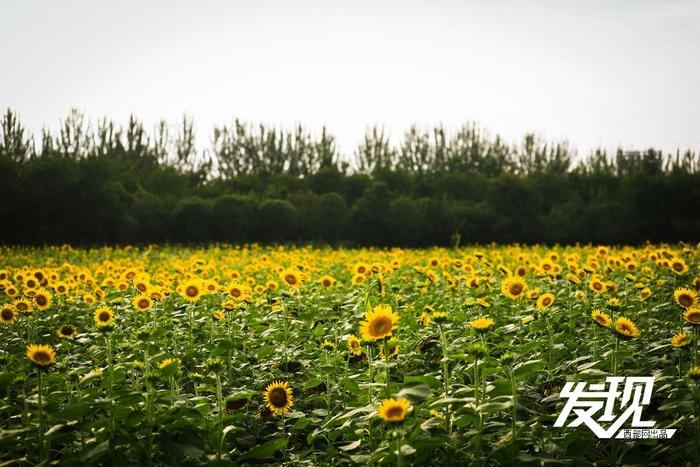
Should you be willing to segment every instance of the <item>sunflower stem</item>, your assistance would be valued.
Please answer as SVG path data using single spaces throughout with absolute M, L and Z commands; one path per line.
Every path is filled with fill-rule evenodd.
M 39 454 L 42 461 L 44 460 L 44 433 L 45 429 L 44 427 L 43 404 L 43 400 L 42 396 L 43 390 L 43 372 L 40 368 L 38 371 L 38 407 L 39 429 Z
M 441 323 L 438 323 L 438 327 L 440 335 L 443 358 L 443 397 L 448 398 L 449 380 L 449 366 L 447 348 L 447 343 L 444 331 Z M 452 435 L 452 424 L 451 409 L 449 405 L 446 406 L 446 417 L 448 433 L 448 437 Z M 451 453 L 449 446 L 447 451 Z
M 617 376 L 617 368 L 618 364 L 617 359 L 617 355 L 619 347 L 619 338 L 616 334 L 615 336 L 614 347 L 612 357 L 612 372 L 613 376 Z
M 545 318 L 548 337 L 547 361 L 547 367 L 551 372 L 551 366 L 553 341 L 553 337 L 550 319 L 549 317 L 549 313 L 545 313 Z
M 218 409 L 219 435 L 217 450 L 217 459 L 221 460 L 222 455 L 224 435 L 223 430 L 223 415 L 224 411 L 221 379 L 219 374 L 217 371 L 216 376 L 217 393 Z
M 372 390 L 373 378 L 372 353 L 371 344 L 367 344 L 367 351 L 369 371 L 368 397 L 370 405 L 374 405 Z M 370 421 L 368 428 L 368 442 L 370 449 L 372 449 L 373 439 L 372 425 Z
M 402 439 L 402 435 L 400 430 L 397 430 L 397 467 L 402 467 L 403 465 L 403 460 L 401 451 Z
M 438 328 L 440 335 L 441 343 L 443 358 L 443 389 L 444 397 L 446 398 L 448 394 L 449 380 L 449 371 L 447 351 L 447 345 L 445 335 L 441 324 L 438 324 Z
M 371 345 L 368 345 L 367 348 L 368 361 L 369 371 L 369 384 L 368 388 L 369 400 L 370 404 L 373 404 L 373 400 L 372 387 L 374 376 L 373 372 L 372 355 L 372 350 Z
M 149 370 L 148 344 L 147 342 L 144 351 L 144 376 L 146 387 L 146 402 L 148 433 L 146 445 L 147 466 L 152 466 L 152 442 L 153 426 L 152 403 L 152 389 L 151 384 L 148 378 Z
M 331 382 L 330 369 L 331 369 L 329 353 L 327 349 L 325 352 L 326 368 L 327 366 L 326 375 L 326 391 L 327 413 L 327 418 L 330 418 L 331 414 Z
M 386 398 L 389 399 L 391 394 L 390 389 L 390 381 L 389 358 L 389 351 L 388 338 L 385 338 L 383 343 L 384 347 L 385 381 L 386 379 Z
M 595 362 L 597 359 L 597 352 L 598 332 L 598 325 L 594 325 L 594 330 L 593 349 L 593 361 Z
M 476 464 L 480 466 L 480 458 L 481 436 L 481 417 L 479 409 L 479 366 L 478 357 L 476 357 L 474 365 L 474 400 L 476 420 L 476 424 L 477 432 L 475 446 L 475 456 Z
M 512 399 L 512 418 L 511 437 L 512 455 L 514 459 L 516 452 L 517 422 L 517 381 L 512 367 L 510 367 L 509 371 L 511 379 Z
M 695 402 L 695 424 L 696 438 L 695 444 L 696 458 L 700 456 L 700 382 L 696 381 L 695 384 L 695 392 L 694 396 Z M 697 341 L 696 344 L 697 347 Z
M 193 332 L 194 326 L 194 304 L 190 304 L 188 308 L 189 328 L 190 347 L 194 347 L 194 330 Z
M 288 304 L 284 308 L 282 315 L 284 324 L 284 333 L 285 337 L 284 342 L 284 351 L 285 371 L 287 371 L 289 359 L 289 330 L 288 315 L 287 317 Z
M 283 439 L 289 439 L 287 438 L 286 429 L 286 414 L 282 412 L 281 416 L 282 436 Z M 286 447 L 282 449 L 283 459 L 287 459 L 287 447 Z
M 112 359 L 112 352 L 111 333 L 107 332 L 105 336 L 107 350 L 108 382 L 109 411 L 110 421 L 109 419 L 110 432 L 112 436 L 114 434 L 113 399 L 113 382 Z
M 698 364 L 698 360 L 697 356 L 698 352 L 698 348 L 700 345 L 700 326 L 696 325 L 694 327 L 693 325 L 695 337 L 695 341 L 693 349 L 693 366 L 697 366 Z

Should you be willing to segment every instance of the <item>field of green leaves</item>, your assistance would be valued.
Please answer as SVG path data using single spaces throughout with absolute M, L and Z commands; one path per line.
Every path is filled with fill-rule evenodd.
M 697 465 L 700 454 L 700 362 L 698 358 L 700 245 L 677 244 L 611 248 L 607 247 L 484 246 L 455 249 L 338 249 L 305 247 L 213 246 L 203 249 L 174 247 L 72 249 L 0 247 L 0 465 L 234 465 L 257 464 L 320 465 L 540 465 L 544 463 L 587 465 L 642 464 Z M 566 381 L 600 382 L 610 376 L 654 376 L 654 392 L 642 418 L 677 431 L 672 439 L 648 440 L 600 439 L 586 427 L 553 427 L 565 401 L 558 396 Z

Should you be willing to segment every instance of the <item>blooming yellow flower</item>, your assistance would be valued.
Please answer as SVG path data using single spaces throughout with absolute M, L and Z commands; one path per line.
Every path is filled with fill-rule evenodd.
M 373 310 L 369 311 L 365 314 L 365 320 L 361 322 L 361 327 L 360 329 L 363 340 L 371 342 L 391 336 L 393 331 L 396 329 L 399 317 L 393 310 L 390 305 L 376 305 Z
M 33 344 L 27 347 L 26 355 L 34 365 L 41 367 L 47 367 L 55 362 L 55 352 L 51 346 L 47 345 L 41 345 Z
M 485 332 L 494 324 L 494 320 L 490 318 L 485 317 L 481 317 L 470 322 L 470 326 L 478 332 Z
M 411 405 L 408 400 L 402 398 L 394 399 L 393 398 L 384 400 L 377 410 L 377 414 L 386 422 L 392 423 L 396 423 L 404 421 L 410 409 Z
M 679 332 L 679 333 L 673 336 L 671 340 L 671 343 L 673 347 L 678 348 L 682 348 L 687 346 L 690 342 L 690 338 L 688 334 L 684 332 Z
M 639 336 L 639 331 L 634 323 L 629 319 L 625 317 L 621 316 L 616 320 L 614 328 L 615 332 L 622 337 L 627 338 L 634 338 Z

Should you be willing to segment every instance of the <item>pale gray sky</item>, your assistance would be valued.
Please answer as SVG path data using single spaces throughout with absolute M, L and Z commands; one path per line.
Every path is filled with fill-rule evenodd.
M 678 147 L 700 150 L 700 2 L 683 0 L 517 1 L 172 1 L 47 1 L 0 1 L 0 107 L 17 109 L 24 123 L 37 134 L 43 125 L 54 128 L 70 107 L 78 107 L 94 120 L 105 115 L 123 123 L 132 111 L 149 126 L 162 118 L 174 122 L 185 112 L 195 119 L 200 145 L 208 144 L 214 123 L 228 123 L 234 118 L 290 127 L 297 121 L 314 130 L 326 123 L 344 153 L 351 153 L 369 124 L 383 123 L 396 139 L 413 122 L 427 127 L 441 122 L 451 129 L 470 119 L 514 142 L 529 130 L 549 139 L 567 138 L 583 154 L 597 146 L 635 148 L 658 147 L 670 152 Z

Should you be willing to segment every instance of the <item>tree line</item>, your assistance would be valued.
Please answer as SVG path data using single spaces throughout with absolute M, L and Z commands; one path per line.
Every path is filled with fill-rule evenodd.
M 691 150 L 666 155 L 659 150 L 606 152 L 600 148 L 580 160 L 566 141 L 550 142 L 528 133 L 519 144 L 509 144 L 471 122 L 450 133 L 441 126 L 428 130 L 411 127 L 396 145 L 381 127 L 370 128 L 351 157 L 342 157 L 326 128 L 314 135 L 301 126 L 289 130 L 240 122 L 215 127 L 206 150 L 197 145 L 193 121 L 185 117 L 175 126 L 160 121 L 151 132 L 133 115 L 123 127 L 105 118 L 93 125 L 81 112 L 72 109 L 54 134 L 45 128 L 37 139 L 24 128 L 15 112 L 7 109 L 0 122 L 0 242 L 8 244 L 84 244 L 178 242 L 280 242 L 291 241 L 375 245 L 419 246 L 482 242 L 609 243 L 638 243 L 646 241 L 695 241 L 700 240 L 700 158 Z

